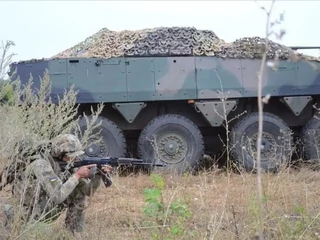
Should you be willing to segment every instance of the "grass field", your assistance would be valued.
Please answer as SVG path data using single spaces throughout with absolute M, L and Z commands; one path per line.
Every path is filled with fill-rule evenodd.
M 88 239 L 92 240 L 99 239 L 253 239 L 258 227 L 258 207 L 256 199 L 257 193 L 256 174 L 229 174 L 217 170 L 209 173 L 202 173 L 196 176 L 164 176 L 163 201 L 165 205 L 164 210 L 177 199 L 181 200 L 180 206 L 185 206 L 186 208 L 180 208 L 180 215 L 174 214 L 167 216 L 169 222 L 146 216 L 141 208 L 146 204 L 143 192 L 147 188 L 155 187 L 150 176 L 139 174 L 123 177 L 114 176 L 114 185 L 106 190 L 102 185 L 94 197 L 88 200 L 89 205 L 86 211 L 86 229 L 77 239 Z M 263 174 L 264 206 L 264 222 L 266 239 L 320 239 L 318 236 L 320 224 L 319 218 L 320 174 L 306 168 L 287 170 L 277 174 Z M 169 231 L 162 225 L 170 225 L 174 231 Z M 60 217 L 60 225 L 63 220 L 63 216 Z M 190 209 L 190 215 L 186 211 Z

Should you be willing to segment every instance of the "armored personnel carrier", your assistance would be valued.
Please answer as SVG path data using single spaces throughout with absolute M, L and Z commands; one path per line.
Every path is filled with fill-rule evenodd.
M 102 102 L 106 105 L 100 117 L 102 121 L 101 130 L 102 141 L 98 144 L 90 145 L 86 150 L 87 156 L 122 156 L 134 154 L 148 162 L 153 161 L 166 163 L 181 173 L 197 166 L 204 154 L 221 153 L 228 147 L 227 152 L 235 163 L 249 171 L 255 168 L 255 156 L 258 127 L 258 114 L 257 99 L 258 85 L 257 74 L 260 69 L 265 40 L 259 37 L 239 39 L 228 44 L 211 31 L 188 28 L 171 27 L 118 32 L 103 29 L 79 44 L 49 59 L 18 62 L 11 65 L 11 72 L 16 70 L 23 84 L 28 81 L 31 73 L 34 78 L 34 88 L 39 86 L 38 76 L 42 76 L 47 68 L 52 84 L 52 98 L 55 99 L 73 84 L 78 91 L 77 102 L 81 104 L 79 115 L 89 111 L 90 107 Z M 273 59 L 278 59 L 275 67 L 267 67 L 263 76 L 262 89 L 263 96 L 270 95 L 269 103 L 264 106 L 261 162 L 263 170 L 276 171 L 281 164 L 288 163 L 291 159 L 296 138 L 303 140 L 304 153 L 308 159 L 318 159 L 318 151 L 319 141 L 317 132 L 320 126 L 320 120 L 314 117 L 317 112 L 315 106 L 320 102 L 320 64 L 318 59 L 298 54 L 292 49 L 270 41 L 267 56 L 269 66 L 274 65 Z M 80 125 L 85 129 L 85 124 Z

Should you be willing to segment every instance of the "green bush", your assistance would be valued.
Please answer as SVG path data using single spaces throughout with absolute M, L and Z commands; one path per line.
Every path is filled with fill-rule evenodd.
M 28 142 L 35 143 L 49 140 L 60 134 L 67 133 L 73 133 L 79 136 L 85 147 L 88 139 L 93 129 L 100 125 L 96 120 L 103 108 L 103 105 L 98 106 L 97 110 L 91 113 L 91 119 L 84 115 L 87 121 L 88 127 L 86 131 L 82 133 L 79 130 L 78 121 L 78 106 L 76 103 L 76 97 L 77 93 L 73 87 L 65 91 L 64 95 L 60 98 L 58 104 L 53 104 L 50 99 L 51 85 L 48 72 L 45 72 L 43 77 L 40 82 L 40 88 L 36 91 L 32 89 L 33 81 L 32 76 L 27 84 L 22 85 L 20 79 L 13 81 L 2 82 L 0 90 L 0 99 L 2 103 L 0 106 L 0 120 L 1 124 L 0 131 L 0 171 L 5 166 L 12 163 L 16 156 L 14 149 L 15 144 L 19 141 L 24 140 L 29 140 Z M 38 234 L 50 232 L 43 229 L 44 225 L 47 230 L 49 226 L 38 223 L 33 223 L 31 218 L 30 222 L 24 223 L 19 222 L 14 223 L 10 233 L 12 239 L 23 234 L 24 236 L 36 234 L 38 239 L 46 239 L 45 236 L 41 237 Z M 16 212 L 22 207 L 10 202 L 14 207 Z

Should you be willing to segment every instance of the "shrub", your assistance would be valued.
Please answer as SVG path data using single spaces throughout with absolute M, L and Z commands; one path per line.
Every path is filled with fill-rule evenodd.
M 0 120 L 1 124 L 0 131 L 0 170 L 2 171 L 6 165 L 11 164 L 17 155 L 14 148 L 17 142 L 28 139 L 30 143 L 35 144 L 41 141 L 47 141 L 60 134 L 67 133 L 73 133 L 77 135 L 85 146 L 89 136 L 92 136 L 92 130 L 99 126 L 97 119 L 103 108 L 102 104 L 99 105 L 96 111 L 91 110 L 91 116 L 90 120 L 86 115 L 78 116 L 78 106 L 76 102 L 77 91 L 72 87 L 64 92 L 63 96 L 58 100 L 58 104 L 53 104 L 50 97 L 51 89 L 51 85 L 48 70 L 40 80 L 40 85 L 39 89 L 33 89 L 33 80 L 32 75 L 26 84 L 22 84 L 19 77 L 14 81 L 9 80 L 1 82 L 0 93 Z M 40 232 L 47 233 L 48 231 L 42 226 L 49 226 L 38 223 L 22 223 L 18 221 L 14 223 L 10 234 L 13 239 L 23 233 L 24 237 L 32 231 L 36 229 L 37 237 Z M 78 123 L 79 117 L 83 117 L 87 120 L 88 127 L 85 132 L 81 132 Z M 14 205 L 15 212 L 19 212 L 20 206 L 11 202 L 9 203 Z M 44 230 L 41 232 L 39 228 Z M 39 238 L 44 239 L 44 237 Z

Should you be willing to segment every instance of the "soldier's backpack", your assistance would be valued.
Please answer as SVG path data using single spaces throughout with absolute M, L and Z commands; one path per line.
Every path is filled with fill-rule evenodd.
M 21 140 L 15 144 L 13 153 L 11 155 L 10 159 L 5 167 L 0 174 L 0 191 L 7 185 L 12 183 L 16 178 L 21 179 L 22 174 L 30 163 L 35 160 L 37 155 L 42 154 L 47 154 L 51 147 L 51 142 L 40 142 L 35 144 L 32 140 L 28 139 L 26 140 Z

